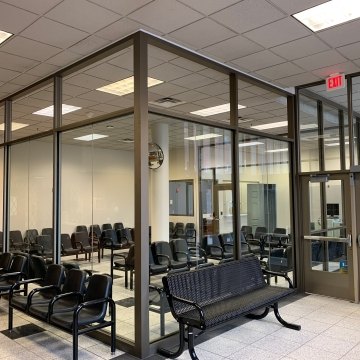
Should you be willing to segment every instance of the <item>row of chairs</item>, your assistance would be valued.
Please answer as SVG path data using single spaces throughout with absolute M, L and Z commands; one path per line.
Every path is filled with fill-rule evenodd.
M 195 243 L 196 239 L 196 233 L 195 224 L 191 222 L 192 223 L 186 223 L 186 225 L 185 226 L 183 222 L 178 222 L 174 224 L 174 222 L 169 222 L 169 239 L 182 238 L 186 239 L 187 241 L 191 243 Z

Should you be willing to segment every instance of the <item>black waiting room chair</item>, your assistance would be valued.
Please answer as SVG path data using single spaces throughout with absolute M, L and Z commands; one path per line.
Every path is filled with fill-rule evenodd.
M 154 257 L 156 263 L 162 265 L 167 265 L 169 269 L 175 269 L 188 268 L 188 264 L 187 260 L 179 261 L 175 260 L 173 256 L 169 242 L 163 241 L 156 241 L 151 244 L 151 246 Z
M 0 275 L 4 273 L 8 272 L 11 263 L 12 255 L 12 254 L 8 252 L 7 252 L 0 254 Z
M 187 262 L 188 266 L 192 267 L 193 266 L 197 266 L 207 262 L 206 252 L 202 248 L 193 246 L 189 246 L 186 239 L 174 239 L 170 241 L 170 244 L 174 258 L 178 261 Z
M 71 239 L 69 234 L 64 233 L 62 234 L 61 235 L 61 251 L 63 256 L 68 256 L 75 255 L 77 260 L 80 249 L 81 248 L 74 248 L 72 244 Z
M 233 258 L 233 252 L 229 252 L 225 251 L 221 245 L 220 239 L 219 239 L 218 235 L 207 235 L 203 237 L 202 242 L 202 246 L 201 246 L 206 252 L 208 258 L 216 259 L 219 260 Z
M 16 255 L 12 258 L 8 273 L 0 274 L 0 295 L 8 293 L 14 284 L 26 277 L 25 270 L 27 263 L 27 257 L 20 255 Z
M 29 243 L 24 242 L 24 240 L 22 234 L 20 230 L 11 230 L 9 234 L 10 240 L 10 250 L 12 251 L 16 251 L 18 250 L 23 251 L 29 247 Z

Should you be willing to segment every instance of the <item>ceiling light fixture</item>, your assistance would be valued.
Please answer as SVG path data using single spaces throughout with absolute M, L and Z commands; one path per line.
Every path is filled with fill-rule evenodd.
M 209 134 L 198 135 L 190 137 L 183 138 L 186 140 L 193 140 L 191 141 L 203 140 L 212 138 L 221 137 L 222 135 L 217 134 L 213 133 L 209 133 Z
M 12 122 L 12 131 L 13 131 L 29 126 L 29 124 L 25 124 L 21 123 Z M 3 131 L 5 130 L 5 124 L 3 123 L 1 124 L 0 125 L 0 130 Z
M 51 117 L 55 116 L 54 115 L 54 107 L 52 104 L 51 106 L 44 108 L 35 112 L 33 112 L 33 114 Z M 75 106 L 64 104 L 62 104 L 62 115 L 82 109 L 83 108 Z
M 130 76 L 132 77 L 126 78 L 121 80 L 107 85 L 96 89 L 96 90 L 115 95 L 120 96 L 126 95 L 134 92 L 134 76 Z M 150 87 L 163 83 L 163 81 L 154 78 L 148 77 L 148 87 Z
M 282 148 L 280 149 L 275 149 L 264 151 L 267 153 L 271 153 L 284 152 L 288 152 L 288 149 L 286 148 Z
M 274 128 L 285 127 L 288 125 L 288 121 L 282 121 L 281 122 L 277 122 L 265 124 L 258 125 L 252 126 L 250 127 L 257 130 L 265 130 Z
M 329 143 L 323 145 L 330 147 L 335 146 L 340 146 L 340 143 L 338 142 L 334 143 Z M 349 145 L 349 142 L 348 141 L 344 143 L 345 145 Z
M 264 145 L 264 143 L 257 141 L 252 141 L 250 142 L 246 142 L 240 143 L 239 142 L 238 147 L 247 147 L 251 146 Z
M 206 108 L 199 110 L 191 112 L 189 113 L 196 115 L 202 116 L 205 117 L 222 113 L 229 112 L 230 110 L 230 103 L 225 103 L 227 104 L 224 104 L 212 107 Z M 246 106 L 238 104 L 238 109 L 242 109 L 247 107 Z
M 74 138 L 75 140 L 88 141 L 93 141 L 99 139 L 108 137 L 108 135 L 94 134 L 88 134 L 90 135 L 86 135 Z
M 10 33 L 0 30 L 0 44 L 2 44 L 4 42 L 14 34 Z
M 357 0 L 332 0 L 311 8 L 295 14 L 293 16 L 307 27 L 315 32 L 337 25 L 341 24 L 360 17 L 360 2 Z
M 314 129 L 318 128 L 318 125 L 314 123 L 309 123 L 311 124 L 306 124 L 300 125 L 300 130 L 305 130 Z

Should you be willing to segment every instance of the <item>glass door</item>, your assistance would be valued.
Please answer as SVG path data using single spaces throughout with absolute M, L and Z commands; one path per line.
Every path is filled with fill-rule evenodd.
M 214 186 L 214 219 L 215 233 L 228 233 L 233 231 L 233 218 L 232 213 L 233 213 L 232 190 L 232 184 L 219 184 Z
M 352 300 L 354 299 L 353 265 L 351 233 L 350 202 L 350 184 L 349 175 L 335 174 L 337 175 L 312 175 L 302 177 L 302 199 L 303 219 L 302 228 L 303 260 L 305 292 L 315 293 Z

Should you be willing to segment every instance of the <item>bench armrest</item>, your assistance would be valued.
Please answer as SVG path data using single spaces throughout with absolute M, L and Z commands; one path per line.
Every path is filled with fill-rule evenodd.
M 194 302 L 187 299 L 181 298 L 177 296 L 170 294 L 168 297 L 169 302 L 171 309 L 172 312 L 175 318 L 178 319 L 179 315 L 175 312 L 173 302 L 176 301 L 192 306 L 194 309 L 198 311 L 201 323 L 204 324 L 205 321 L 204 314 L 203 310 L 200 305 Z
M 262 270 L 265 275 L 269 275 L 278 276 L 285 278 L 288 282 L 289 284 L 289 288 L 294 288 L 293 284 L 290 278 L 286 274 L 279 272 L 272 271 L 264 269 L 262 269 Z

